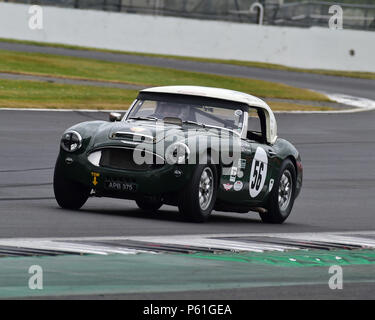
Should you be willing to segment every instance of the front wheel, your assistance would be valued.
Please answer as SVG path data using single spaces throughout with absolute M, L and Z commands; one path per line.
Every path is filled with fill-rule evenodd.
M 183 191 L 179 205 L 179 211 L 189 220 L 197 222 L 202 222 L 208 219 L 212 211 L 216 201 L 217 191 L 217 171 L 216 166 L 207 164 L 208 165 L 197 165 L 196 169 L 190 182 Z
M 274 186 L 269 199 L 268 210 L 266 213 L 261 213 L 260 216 L 263 222 L 269 223 L 280 224 L 284 222 L 289 216 L 293 207 L 295 198 L 296 184 L 296 170 L 291 160 L 287 159 L 283 163 L 281 167 L 279 176 Z
M 60 207 L 64 209 L 77 210 L 81 208 L 86 202 L 90 194 L 91 189 L 80 184 L 67 179 L 66 179 L 64 175 L 60 170 L 56 168 L 54 174 L 54 179 L 53 184 L 55 197 L 57 202 Z

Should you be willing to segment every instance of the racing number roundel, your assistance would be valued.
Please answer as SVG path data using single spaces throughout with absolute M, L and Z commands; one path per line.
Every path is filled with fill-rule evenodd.
M 260 147 L 258 147 L 255 154 L 252 164 L 250 176 L 249 187 L 250 196 L 253 198 L 257 197 L 260 193 L 264 185 L 267 175 L 268 159 L 267 155 L 264 149 Z

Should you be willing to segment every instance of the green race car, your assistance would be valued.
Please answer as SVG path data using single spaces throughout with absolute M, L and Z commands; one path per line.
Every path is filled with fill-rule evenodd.
M 224 89 L 189 86 L 170 86 L 142 90 L 125 115 L 111 113 L 109 121 L 93 121 L 77 124 L 64 132 L 54 174 L 54 189 L 56 200 L 63 209 L 80 209 L 90 196 L 131 199 L 143 210 L 156 211 L 164 204 L 178 206 L 180 212 L 191 221 L 205 221 L 213 210 L 246 213 L 250 211 L 258 212 L 263 222 L 281 223 L 286 220 L 301 189 L 303 172 L 300 155 L 294 146 L 286 140 L 277 137 L 277 125 L 273 112 L 265 102 L 251 95 Z

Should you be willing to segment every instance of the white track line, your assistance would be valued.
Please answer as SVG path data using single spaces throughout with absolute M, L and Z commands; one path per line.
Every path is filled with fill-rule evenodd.
M 375 101 L 370 99 L 352 96 L 341 94 L 332 94 L 323 92 L 319 92 L 325 95 L 330 99 L 334 101 L 354 108 L 341 110 L 321 111 L 276 111 L 273 113 L 282 114 L 286 114 L 290 113 L 295 114 L 335 114 L 354 113 L 375 110 Z

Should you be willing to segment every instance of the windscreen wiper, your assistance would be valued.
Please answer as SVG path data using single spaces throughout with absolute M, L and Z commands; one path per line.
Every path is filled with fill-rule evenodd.
M 186 120 L 181 122 L 184 124 L 190 124 L 200 126 L 204 128 L 206 127 L 206 125 L 202 123 L 195 122 L 195 121 Z

